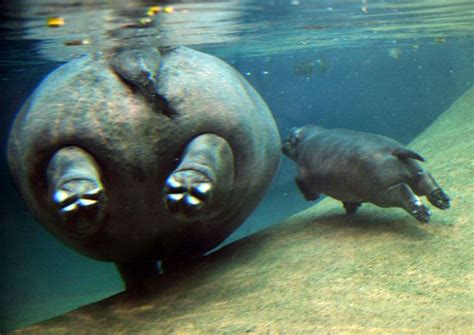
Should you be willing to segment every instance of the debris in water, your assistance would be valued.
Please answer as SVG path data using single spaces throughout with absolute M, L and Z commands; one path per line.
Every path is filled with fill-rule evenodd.
M 75 46 L 84 45 L 88 45 L 92 42 L 88 39 L 78 39 L 74 40 L 68 40 L 63 43 L 67 46 Z
M 162 11 L 162 7 L 158 6 L 152 6 L 148 8 L 147 13 L 148 16 L 153 16 L 157 14 L 158 12 Z
M 293 66 L 293 73 L 297 75 L 304 76 L 310 76 L 315 72 L 321 74 L 325 74 L 328 70 L 330 66 L 329 61 L 323 58 L 320 58 L 315 60 L 304 60 L 296 62 Z
M 361 11 L 366 14 L 369 12 L 368 9 L 368 1 L 366 0 L 362 0 L 362 4 Z
M 64 25 L 65 23 L 65 22 L 64 18 L 60 17 L 49 17 L 47 20 L 47 26 L 50 27 L 60 27 Z
M 122 29 L 139 28 L 148 28 L 153 26 L 153 19 L 149 17 L 142 17 L 144 18 L 140 18 L 136 23 L 128 23 L 121 26 Z
M 306 30 L 320 30 L 328 28 L 328 26 L 326 25 L 308 25 L 301 27 Z
M 391 58 L 398 59 L 400 58 L 403 52 L 403 50 L 402 49 L 398 47 L 393 47 L 395 48 L 390 48 L 388 51 L 388 53 Z
M 169 14 L 173 12 L 174 12 L 174 8 L 172 6 L 168 6 L 164 8 L 163 11 L 165 13 Z

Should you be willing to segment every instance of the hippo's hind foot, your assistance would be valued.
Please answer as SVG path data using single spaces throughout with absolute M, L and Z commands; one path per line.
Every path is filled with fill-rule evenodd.
M 400 183 L 391 187 L 380 197 L 385 205 L 389 205 L 383 207 L 397 207 L 404 208 L 405 210 L 419 221 L 424 223 L 428 223 L 431 215 L 431 211 L 422 202 L 418 196 L 412 191 L 408 185 L 404 183 Z
M 167 181 L 165 190 L 166 196 L 166 203 L 168 208 L 171 213 L 176 213 L 180 212 L 186 216 L 191 216 L 195 213 L 199 212 L 204 206 L 206 202 L 210 200 L 214 185 L 210 178 L 203 173 L 193 170 L 187 170 L 183 171 L 178 171 L 170 176 Z
M 428 223 L 431 215 L 431 210 L 427 207 L 418 199 L 418 201 L 415 201 L 410 204 L 410 207 L 408 211 L 411 215 L 419 221 L 423 223 Z
M 412 160 L 406 162 L 409 169 L 412 175 L 412 177 L 409 183 L 411 188 L 415 191 L 417 195 L 422 196 L 426 196 L 431 204 L 438 208 L 443 210 L 450 208 L 450 199 L 449 197 L 438 184 L 433 177 L 428 171 L 423 170 L 419 164 Z
M 448 195 L 440 188 L 433 191 L 429 194 L 428 193 L 427 197 L 431 204 L 432 204 L 438 208 L 444 210 L 450 208 L 450 199 Z
M 343 205 L 346 211 L 346 214 L 349 215 L 355 214 L 358 209 L 362 204 L 361 203 L 347 202 L 343 202 Z
M 210 218 L 218 214 L 225 208 L 224 204 L 232 187 L 234 176 L 234 159 L 231 147 L 223 138 L 213 134 L 205 134 L 199 136 L 191 141 L 186 148 L 179 165 L 167 179 L 164 191 L 165 203 L 169 212 L 180 220 L 187 221 L 197 221 Z
M 99 168 L 93 157 L 84 150 L 77 147 L 65 147 L 56 152 L 49 164 L 47 172 L 51 196 L 58 213 L 65 225 L 66 229 L 75 234 L 83 236 L 91 235 L 99 230 L 104 219 L 106 211 L 107 198 L 100 177 Z

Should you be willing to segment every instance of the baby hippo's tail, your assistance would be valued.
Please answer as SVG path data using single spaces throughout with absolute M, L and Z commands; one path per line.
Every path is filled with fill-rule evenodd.
M 392 155 L 396 156 L 399 159 L 403 159 L 410 158 L 418 160 L 424 162 L 425 160 L 422 156 L 415 152 L 411 150 L 402 147 L 395 149 L 392 153 Z

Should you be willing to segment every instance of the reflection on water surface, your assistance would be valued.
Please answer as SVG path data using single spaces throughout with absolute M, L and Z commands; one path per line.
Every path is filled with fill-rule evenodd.
M 298 50 L 357 47 L 372 45 L 376 43 L 378 47 L 398 45 L 415 46 L 422 44 L 440 43 L 449 39 L 474 36 L 472 25 L 473 6 L 471 2 L 458 0 L 414 1 L 308 1 L 301 0 L 275 1 L 187 1 L 171 2 L 158 6 L 152 1 L 35 1 L 30 0 L 7 5 L 3 12 L 7 19 L 1 24 L 8 32 L 8 38 L 38 41 L 38 52 L 41 57 L 56 61 L 64 61 L 84 52 L 104 50 L 129 43 L 157 44 L 161 46 L 190 45 L 224 56 L 237 52 L 246 57 L 294 52 Z M 48 26 L 47 19 L 60 18 L 64 23 L 54 27 Z M 19 60 L 18 55 L 1 61 L 15 62 Z

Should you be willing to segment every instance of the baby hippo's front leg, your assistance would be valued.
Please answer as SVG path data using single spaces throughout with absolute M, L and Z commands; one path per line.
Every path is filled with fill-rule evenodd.
M 164 191 L 165 203 L 169 212 L 182 221 L 196 221 L 209 219 L 219 214 L 223 210 L 233 185 L 234 175 L 234 157 L 231 147 L 225 139 L 213 134 L 203 134 L 192 140 L 187 146 L 184 152 L 179 165 L 167 179 Z

